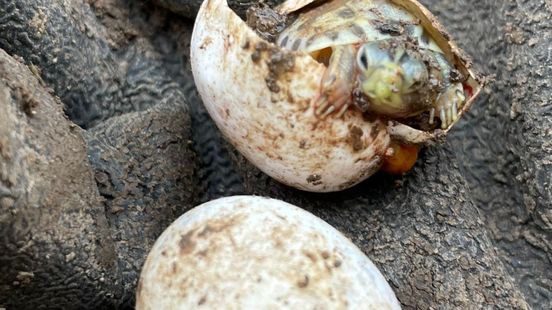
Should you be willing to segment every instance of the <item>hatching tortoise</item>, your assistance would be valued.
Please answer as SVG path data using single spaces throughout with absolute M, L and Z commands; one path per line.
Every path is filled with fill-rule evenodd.
M 394 119 L 404 119 L 424 113 L 428 113 L 428 123 L 433 126 L 436 115 L 440 120 L 441 128 L 445 129 L 454 123 L 466 99 L 465 91 L 462 82 L 468 77 L 453 66 L 445 54 L 425 28 L 422 21 L 398 4 L 401 1 L 371 0 L 332 0 L 313 3 L 307 10 L 297 10 L 298 18 L 280 34 L 276 43 L 290 50 L 306 52 L 327 65 L 320 87 L 320 94 L 315 100 L 315 113 L 324 117 L 335 112 L 340 117 L 352 103 L 363 111 Z

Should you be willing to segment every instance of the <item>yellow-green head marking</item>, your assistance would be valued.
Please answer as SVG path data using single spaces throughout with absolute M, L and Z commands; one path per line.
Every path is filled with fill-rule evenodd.
M 396 46 L 388 42 L 380 41 L 365 44 L 360 48 L 357 57 L 357 64 L 360 70 L 359 83 L 361 90 L 368 100 L 368 110 L 392 117 L 406 117 L 424 110 L 426 103 L 424 96 L 420 96 L 419 91 L 423 93 L 428 83 L 428 71 L 422 60 L 417 55 L 407 51 L 402 45 Z
M 403 71 L 401 67 L 395 63 L 387 61 L 384 61 L 377 66 L 364 71 L 364 80 L 361 86 L 363 92 L 370 98 L 372 102 L 380 106 L 380 109 L 385 109 L 391 111 L 401 108 L 402 100 L 400 93 L 403 86 Z

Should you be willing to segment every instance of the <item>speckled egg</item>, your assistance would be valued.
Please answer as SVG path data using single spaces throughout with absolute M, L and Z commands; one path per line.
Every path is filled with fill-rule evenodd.
M 214 200 L 199 206 L 183 215 L 168 227 L 154 244 L 143 267 L 137 291 L 137 309 L 187 309 L 200 307 L 216 309 L 400 309 L 399 303 L 387 282 L 371 261 L 354 245 L 333 227 L 308 212 L 282 201 L 254 196 L 236 196 Z

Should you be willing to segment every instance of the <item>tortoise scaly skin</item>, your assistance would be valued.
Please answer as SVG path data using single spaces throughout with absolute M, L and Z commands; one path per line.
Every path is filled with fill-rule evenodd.
M 297 19 L 280 34 L 277 41 L 279 45 L 291 50 L 307 52 L 320 61 L 328 65 L 321 82 L 319 96 L 314 99 L 315 113 L 323 117 L 334 114 L 340 117 L 346 112 L 349 106 L 354 105 L 363 111 L 394 119 L 403 119 L 427 113 L 429 125 L 435 124 L 435 117 L 439 118 L 442 128 L 448 128 L 457 118 L 458 113 L 466 99 L 462 82 L 466 78 L 451 65 L 442 51 L 421 25 L 420 21 L 403 8 L 384 0 L 336 0 L 326 2 L 299 15 Z

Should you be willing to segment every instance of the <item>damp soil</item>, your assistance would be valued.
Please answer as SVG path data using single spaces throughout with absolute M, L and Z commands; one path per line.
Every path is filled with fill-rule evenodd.
M 282 31 L 290 24 L 291 20 L 285 15 L 280 14 L 274 9 L 267 5 L 263 2 L 259 2 L 248 9 L 246 13 L 246 22 L 248 26 L 255 30 L 260 37 L 270 42 L 274 43 Z

